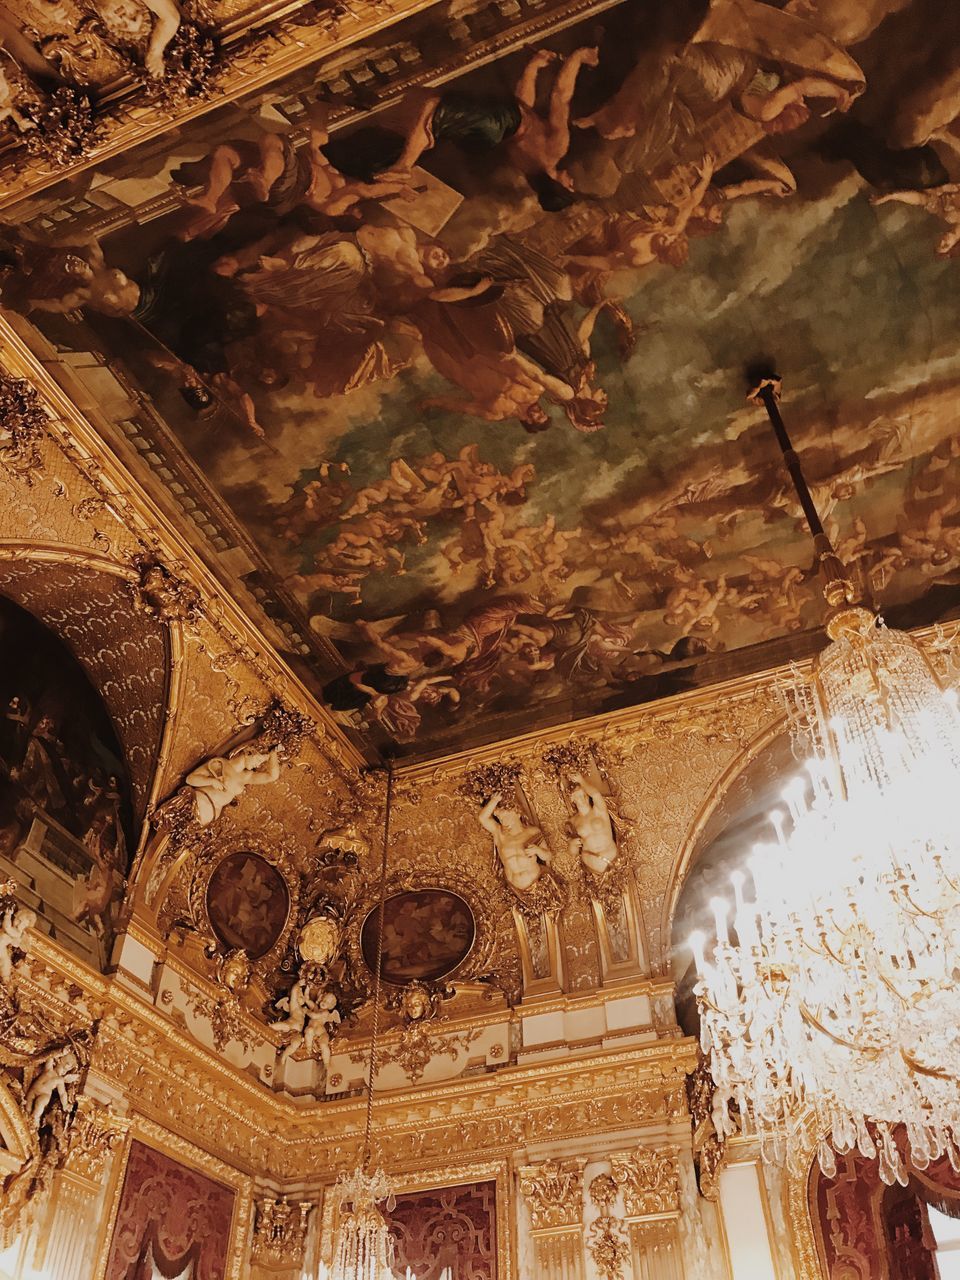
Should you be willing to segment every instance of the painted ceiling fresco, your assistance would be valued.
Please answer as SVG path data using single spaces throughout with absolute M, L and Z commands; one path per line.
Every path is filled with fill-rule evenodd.
M 603 10 L 338 130 L 335 79 L 320 66 L 243 105 L 218 111 L 25 205 L 4 235 L 2 297 L 62 349 L 103 352 L 165 424 L 157 450 L 191 459 L 191 476 L 232 512 L 313 650 L 297 660 L 330 707 L 351 727 L 427 755 L 693 686 L 807 647 L 821 618 L 810 545 L 765 418 L 745 400 L 745 366 L 770 358 L 785 377 L 785 412 L 823 516 L 867 596 L 898 622 L 929 621 L 960 606 L 960 491 L 957 484 L 960 303 L 960 11 L 937 0 L 714 0 L 709 4 L 629 1 Z M 471 6 L 447 6 L 430 17 L 439 32 Z

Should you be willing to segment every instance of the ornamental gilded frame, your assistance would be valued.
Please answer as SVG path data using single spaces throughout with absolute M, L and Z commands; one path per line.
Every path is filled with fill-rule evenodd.
M 444 1190 L 490 1180 L 495 1183 L 497 1280 L 518 1280 L 514 1218 L 515 1196 L 511 1196 L 513 1180 L 508 1159 L 444 1166 L 422 1172 L 402 1174 L 392 1178 L 392 1189 L 397 1194 Z M 340 1215 L 331 1187 L 326 1187 L 323 1193 L 319 1255 L 328 1268 L 332 1265 L 334 1241 Z
M 260 857 L 278 872 L 284 881 L 287 893 L 287 911 L 283 926 L 276 940 L 267 952 L 251 962 L 252 972 L 264 976 L 272 971 L 282 959 L 299 918 L 300 878 L 295 857 L 287 847 L 243 829 L 217 834 L 194 855 L 186 891 L 190 911 L 203 937 L 216 945 L 218 950 L 223 950 L 224 945 L 213 927 L 208 908 L 208 892 L 211 879 L 218 868 L 229 857 L 244 853 Z
M 97 1235 L 95 1269 L 91 1280 L 104 1280 L 119 1210 L 132 1140 L 136 1139 L 180 1164 L 229 1187 L 235 1194 L 224 1280 L 243 1280 L 251 1243 L 253 1200 L 253 1179 L 145 1117 L 136 1113 L 131 1119 L 120 1153 L 114 1161 L 107 1189 L 106 1210 Z

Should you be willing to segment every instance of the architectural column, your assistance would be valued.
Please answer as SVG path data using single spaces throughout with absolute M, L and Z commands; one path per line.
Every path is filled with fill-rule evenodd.
M 628 1227 L 634 1280 L 685 1280 L 679 1227 L 680 1213 L 679 1153 L 676 1147 L 653 1148 L 640 1145 L 633 1154 L 612 1158 L 612 1173 L 623 1194 L 624 1224 Z
M 583 1253 L 583 1171 L 586 1159 L 548 1160 L 539 1165 L 522 1167 L 519 1172 L 519 1186 L 530 1213 L 531 1231 L 535 1254 L 537 1275 L 545 1280 L 584 1280 Z
M 717 1177 L 719 1205 L 727 1244 L 732 1280 L 780 1280 L 771 1237 L 770 1215 L 756 1145 L 752 1140 L 740 1138 L 727 1139 L 726 1157 Z
M 34 1247 L 29 1252 L 31 1267 L 42 1272 L 45 1280 L 72 1280 L 93 1274 L 99 1227 L 103 1217 L 104 1176 L 111 1156 L 120 1139 L 123 1121 L 119 1121 L 104 1107 L 87 1096 L 81 1096 L 69 1130 L 69 1146 L 62 1168 L 56 1173 L 45 1213 L 37 1225 Z

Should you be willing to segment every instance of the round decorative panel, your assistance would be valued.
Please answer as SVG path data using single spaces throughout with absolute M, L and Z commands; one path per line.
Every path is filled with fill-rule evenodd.
M 289 894 L 283 877 L 275 867 L 260 855 L 247 852 L 230 854 L 215 868 L 207 889 L 207 909 L 211 925 L 219 940 L 230 948 L 243 948 L 253 960 L 263 956 L 274 946 L 283 931 L 289 911 Z
M 448 890 L 426 889 L 399 893 L 387 899 L 384 905 L 384 928 L 382 974 L 384 980 L 401 986 L 415 980 L 432 981 L 450 974 L 462 964 L 472 949 L 476 934 L 476 925 L 472 911 L 464 899 Z M 360 940 L 363 957 L 370 971 L 375 971 L 377 950 L 377 909 L 373 908 L 363 923 Z

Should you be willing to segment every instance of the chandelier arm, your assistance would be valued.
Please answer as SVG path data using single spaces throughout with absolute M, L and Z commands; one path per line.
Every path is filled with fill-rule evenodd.
M 383 933 L 387 867 L 393 792 L 393 764 L 391 759 L 387 766 L 387 780 L 377 912 L 377 935 L 376 964 L 374 974 L 373 1015 L 369 1065 L 367 1080 L 364 1140 L 362 1152 L 362 1169 L 367 1170 L 371 1160 L 371 1143 L 374 1084 L 378 1043 L 383 949 Z
M 799 1008 L 802 1017 L 806 1022 L 835 1043 L 852 1051 L 875 1058 L 878 1056 L 878 1050 L 872 1047 L 864 1047 L 837 1035 L 829 1030 L 809 1009 L 807 1005 L 801 1002 Z
M 957 1075 L 934 1068 L 928 1067 L 919 1062 L 911 1053 L 901 1047 L 900 1054 L 907 1067 L 925 1076 L 952 1082 L 957 1082 Z

